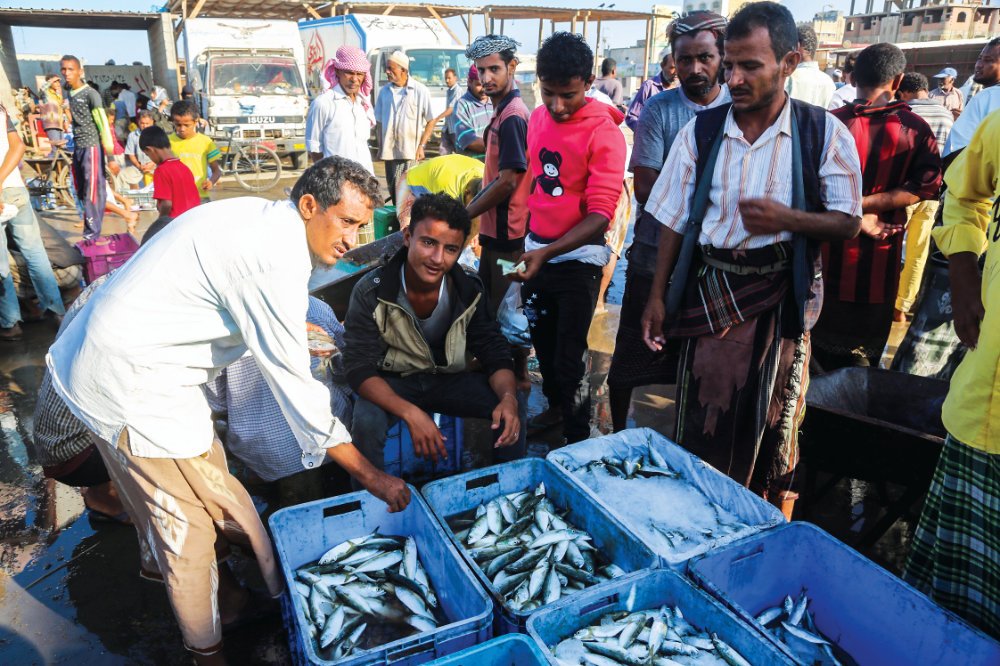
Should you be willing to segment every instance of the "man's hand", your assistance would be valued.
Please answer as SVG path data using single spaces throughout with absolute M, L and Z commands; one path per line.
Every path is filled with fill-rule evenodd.
M 318 349 L 311 346 L 310 345 L 309 352 L 311 356 L 321 358 L 328 358 L 333 355 L 333 354 L 336 349 L 335 345 L 332 349 Z M 307 333 L 315 333 L 327 337 L 329 337 L 328 333 L 320 326 L 317 325 L 310 322 L 306 322 L 306 327 Z
M 410 414 L 404 419 L 408 427 L 413 443 L 415 454 L 422 458 L 429 458 L 436 463 L 439 458 L 447 459 L 447 452 L 444 445 L 445 438 L 429 415 L 422 410 L 414 406 Z
M 381 471 L 375 470 L 371 478 L 362 483 L 371 494 L 387 503 L 390 513 L 402 511 L 407 507 L 411 499 L 410 491 L 403 480 Z
M 744 227 L 750 234 L 775 234 L 788 230 L 787 225 L 794 212 L 791 208 L 771 199 L 758 198 L 754 199 L 744 199 L 739 202 L 739 209 Z
M 416 161 L 421 161 L 425 159 L 425 153 L 424 146 L 418 146 L 415 157 Z
M 862 215 L 861 232 L 877 240 L 882 240 L 886 238 L 890 235 L 888 226 L 881 222 L 877 214 L 870 213 Z
M 641 319 L 642 334 L 644 343 L 654 352 L 662 350 L 666 340 L 663 334 L 663 326 L 665 319 L 665 307 L 663 301 L 657 298 L 650 298 L 647 303 Z
M 522 282 L 527 282 L 536 276 L 546 261 L 548 260 L 542 248 L 521 254 L 520 262 L 526 265 L 524 269 L 509 276 L 511 279 Z
M 956 333 L 963 344 L 973 350 L 977 345 L 980 332 L 980 325 L 985 316 L 985 310 L 981 296 L 982 279 L 979 273 L 977 256 L 971 252 L 960 252 L 949 257 L 949 273 L 953 316 Z
M 140 165 L 141 170 L 145 173 L 154 173 L 156 166 L 153 162 L 148 162 Z
M 503 430 L 495 444 L 495 448 L 510 446 L 518 440 L 520 424 L 518 413 L 518 403 L 514 394 L 506 393 L 492 413 L 492 429 L 497 430 L 503 425 Z
M 208 191 L 212 190 L 214 186 L 214 182 L 210 178 L 206 178 L 202 184 L 202 188 L 204 191 Z

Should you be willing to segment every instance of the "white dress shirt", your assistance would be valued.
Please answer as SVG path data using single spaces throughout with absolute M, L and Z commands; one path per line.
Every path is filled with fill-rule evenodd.
M 415 158 L 420 139 L 427 123 L 434 117 L 431 105 L 431 96 L 426 86 L 409 76 L 406 86 L 398 87 L 390 83 L 385 84 L 380 91 L 376 101 L 374 113 L 379 126 L 380 139 L 379 160 L 411 160 Z
M 801 62 L 788 79 L 786 85 L 786 90 L 791 98 L 806 102 L 823 108 L 827 108 L 836 89 L 835 85 L 831 77 L 819 69 L 818 63 L 814 61 Z
M 315 98 L 310 107 L 307 117 L 306 142 L 308 153 L 321 153 L 324 157 L 339 156 L 356 161 L 374 175 L 374 167 L 368 143 L 375 121 L 372 106 L 362 95 L 358 94 L 352 103 L 339 84 Z
M 752 144 L 748 143 L 729 110 L 723 130 L 724 136 L 714 171 L 708 204 L 698 243 L 726 249 L 753 249 L 791 239 L 792 234 L 786 230 L 776 234 L 750 234 L 744 227 L 738 204 L 743 199 L 763 198 L 774 200 L 787 206 L 792 206 L 791 104 L 787 101 L 776 121 Z M 682 235 L 687 227 L 691 199 L 694 195 L 697 153 L 694 135 L 695 120 L 691 120 L 678 134 L 664 166 L 650 193 L 645 210 L 663 224 Z M 861 216 L 861 168 L 855 142 L 845 125 L 831 115 L 826 117 L 824 147 L 819 172 L 822 202 L 828 211 L 839 211 L 852 216 Z
M 347 429 L 331 415 L 328 390 L 312 377 L 306 339 L 307 285 L 313 265 L 301 218 L 291 202 L 245 197 L 204 204 L 173 221 L 109 278 L 51 347 L 46 360 L 55 388 L 74 414 L 102 439 L 113 444 L 126 427 L 133 455 L 152 458 L 189 458 L 208 452 L 214 437 L 209 406 L 202 387 L 224 368 L 251 351 L 302 449 L 304 467 L 319 465 L 327 447 L 351 441 Z
M 856 100 L 857 96 L 857 89 L 853 84 L 847 83 L 834 92 L 827 107 L 830 111 L 840 108 Z

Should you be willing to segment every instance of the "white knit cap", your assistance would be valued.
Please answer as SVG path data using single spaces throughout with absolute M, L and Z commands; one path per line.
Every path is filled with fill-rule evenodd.
M 388 58 L 388 62 L 394 63 L 408 71 L 410 66 L 410 60 L 408 56 L 398 49 L 392 53 Z

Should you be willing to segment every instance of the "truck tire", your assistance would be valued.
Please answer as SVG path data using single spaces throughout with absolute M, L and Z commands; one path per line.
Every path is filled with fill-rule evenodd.
M 233 169 L 235 178 L 239 185 L 250 192 L 264 192 L 275 186 L 281 178 L 282 168 L 280 159 L 274 150 L 258 144 L 252 144 L 239 147 L 241 148 L 233 157 Z

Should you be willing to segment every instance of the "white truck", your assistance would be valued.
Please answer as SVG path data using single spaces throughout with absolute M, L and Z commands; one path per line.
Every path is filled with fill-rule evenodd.
M 305 151 L 305 120 L 308 109 L 308 98 L 304 78 L 304 53 L 296 22 L 276 20 L 196 18 L 184 22 L 184 39 L 188 81 L 195 90 L 195 100 L 209 124 L 209 134 L 218 141 L 227 140 L 229 128 L 235 128 L 234 138 L 261 142 L 283 156 L 291 156 L 293 167 L 298 166 Z
M 436 115 L 444 110 L 447 88 L 444 81 L 444 73 L 449 68 L 455 70 L 462 83 L 471 65 L 464 55 L 465 46 L 456 42 L 440 23 L 432 19 L 371 15 L 342 15 L 328 18 L 298 22 L 302 43 L 306 50 L 306 80 L 311 94 L 315 96 L 324 90 L 323 72 L 328 61 L 333 58 L 338 47 L 347 44 L 359 47 L 368 55 L 374 79 L 373 102 L 382 86 L 386 83 L 385 67 L 388 57 L 393 51 L 402 50 L 410 59 L 410 73 L 416 79 L 428 87 L 432 96 L 432 107 Z

